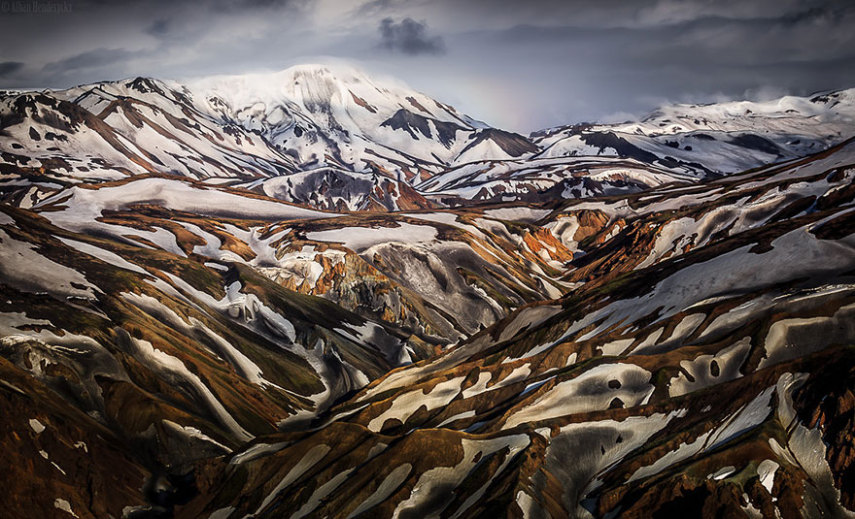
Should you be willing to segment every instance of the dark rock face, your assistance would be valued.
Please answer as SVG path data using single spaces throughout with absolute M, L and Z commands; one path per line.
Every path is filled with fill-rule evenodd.
M 390 128 L 396 130 L 404 130 L 415 139 L 420 139 L 419 134 L 423 138 L 431 139 L 436 137 L 447 149 L 456 137 L 456 132 L 464 130 L 462 126 L 450 122 L 440 121 L 423 116 L 402 108 L 397 111 L 394 115 L 382 123 L 381 126 Z M 433 135 L 430 127 L 431 123 L 436 129 L 436 135 Z
M 535 153 L 539 151 L 538 147 L 526 138 L 518 134 L 504 131 L 499 129 L 489 128 L 477 132 L 471 142 L 461 151 L 461 155 L 470 149 L 475 147 L 482 142 L 491 141 L 501 148 L 506 153 L 512 157 L 518 157 L 530 153 Z
M 755 150 L 773 155 L 781 155 L 781 150 L 779 147 L 769 140 L 759 136 L 750 134 L 741 134 L 731 139 L 730 142 L 749 149 Z
M 826 446 L 826 459 L 834 477 L 835 486 L 841 490 L 841 501 L 848 510 L 855 510 L 855 432 L 855 381 L 855 366 L 840 363 L 828 367 L 823 374 L 813 374 L 808 381 L 797 393 L 795 402 L 800 418 L 810 426 L 820 429 L 823 434 L 823 441 Z
M 660 158 L 651 153 L 634 146 L 625 139 L 617 135 L 613 132 L 605 133 L 583 133 L 581 136 L 583 141 L 587 144 L 599 148 L 601 152 L 608 148 L 614 149 L 620 157 L 632 158 L 649 163 L 656 163 Z

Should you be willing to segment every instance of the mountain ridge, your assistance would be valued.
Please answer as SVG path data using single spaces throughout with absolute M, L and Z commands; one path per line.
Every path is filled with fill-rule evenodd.
M 790 96 L 766 103 L 734 102 L 720 104 L 667 106 L 634 123 L 605 125 L 589 124 L 555 128 L 524 136 L 488 126 L 405 86 L 374 81 L 364 73 L 346 66 L 304 65 L 273 73 L 204 78 L 182 83 L 141 77 L 56 90 L 3 95 L 0 107 L 2 165 L 48 171 L 65 180 L 117 178 L 117 171 L 132 174 L 161 172 L 244 186 L 290 201 L 338 211 L 380 211 L 467 205 L 515 200 L 547 200 L 557 196 L 569 198 L 645 189 L 666 181 L 687 182 L 793 158 L 825 148 L 850 136 L 855 114 L 855 89 L 830 92 L 808 98 Z M 315 191 L 339 193 L 331 202 L 311 195 Z M 468 173 L 465 186 L 455 179 Z

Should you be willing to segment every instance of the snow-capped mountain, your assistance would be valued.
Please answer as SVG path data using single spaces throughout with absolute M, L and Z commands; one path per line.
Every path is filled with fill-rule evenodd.
M 507 159 L 532 153 L 537 149 L 522 136 L 492 129 L 448 106 L 403 86 L 378 82 L 353 69 L 311 65 L 291 68 L 279 73 L 199 79 L 186 84 L 143 78 L 81 86 L 61 91 L 9 93 L 0 98 L 0 129 L 5 137 L 0 144 L 4 164 L 41 172 L 70 181 L 115 179 L 128 175 L 157 172 L 210 180 L 246 181 L 299 173 L 286 188 L 278 181 L 275 187 L 256 185 L 289 201 L 307 202 L 304 192 L 338 191 L 341 203 L 329 207 L 350 210 L 378 208 L 398 209 L 395 199 L 372 196 L 373 191 L 409 196 L 399 182 L 422 181 L 463 157 L 468 159 Z M 417 201 L 400 205 L 404 209 L 420 207 Z
M 544 157 L 589 156 L 617 156 L 635 159 L 670 169 L 702 176 L 706 173 L 730 174 L 761 165 L 798 157 L 817 152 L 853 136 L 855 125 L 855 88 L 807 97 L 788 96 L 765 102 L 739 101 L 705 105 L 665 105 L 638 122 L 608 125 L 577 125 L 536 132 L 530 137 L 544 150 L 538 155 Z
M 579 124 L 534 132 L 528 137 L 538 152 L 517 159 L 501 160 L 474 160 L 459 164 L 418 184 L 416 188 L 432 201 L 453 205 L 520 200 L 551 200 L 557 198 L 578 198 L 634 192 L 668 183 L 691 183 L 700 179 L 735 173 L 762 165 L 795 159 L 821 150 L 855 136 L 855 88 L 807 97 L 789 96 L 766 102 L 730 102 L 706 105 L 666 105 L 638 122 L 619 124 Z
M 345 166 L 360 172 L 369 169 L 372 163 L 387 164 L 396 160 L 414 168 L 420 163 L 437 166 L 451 163 L 487 125 L 457 112 L 453 108 L 405 87 L 376 81 L 351 68 L 308 65 L 293 67 L 275 74 L 207 78 L 186 84 L 193 99 L 206 113 L 213 114 L 225 122 L 233 122 L 250 131 L 258 132 L 277 149 L 288 150 L 304 168 L 315 164 Z
M 43 186 L 90 181 L 114 180 L 136 174 L 176 175 L 249 189 L 286 201 L 337 211 L 390 211 L 507 201 L 545 201 L 556 197 L 575 198 L 636 191 L 671 182 L 684 183 L 793 158 L 823 149 L 854 134 L 855 98 L 852 89 L 808 98 L 788 97 L 765 103 L 736 102 L 702 106 L 677 105 L 664 107 L 641 122 L 618 125 L 578 125 L 536 132 L 528 137 L 488 126 L 445 104 L 392 81 L 379 81 L 346 66 L 304 65 L 276 73 L 204 78 L 181 83 L 143 78 L 86 85 L 60 91 L 10 92 L 0 95 L 0 168 L 6 176 L 40 178 Z

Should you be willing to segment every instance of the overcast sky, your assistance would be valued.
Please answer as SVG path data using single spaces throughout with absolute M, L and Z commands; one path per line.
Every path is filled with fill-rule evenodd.
M 142 75 L 179 80 L 202 75 L 280 70 L 295 64 L 344 59 L 371 73 L 397 77 L 415 88 L 493 125 L 524 132 L 566 123 L 622 120 L 642 114 L 665 102 L 710 102 L 727 99 L 761 99 L 855 86 L 855 2 L 827 0 L 592 0 L 222 0 L 187 2 L 175 0 L 59 0 L 0 0 L 0 87 L 58 87 Z

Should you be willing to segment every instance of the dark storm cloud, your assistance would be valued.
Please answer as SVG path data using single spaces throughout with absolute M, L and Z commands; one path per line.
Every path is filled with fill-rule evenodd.
M 24 64 L 25 63 L 13 61 L 7 61 L 3 62 L 0 62 L 0 78 L 8 76 L 13 74 L 17 72 L 23 68 Z
M 157 19 L 148 26 L 145 30 L 146 33 L 156 37 L 162 37 L 168 34 L 170 30 L 170 23 L 168 19 Z
M 411 55 L 430 54 L 443 54 L 445 50 L 444 41 L 438 36 L 429 36 L 426 22 L 418 22 L 410 18 L 405 18 L 397 23 L 391 18 L 384 18 L 380 23 L 378 30 L 380 37 L 379 47 L 387 50 Z

